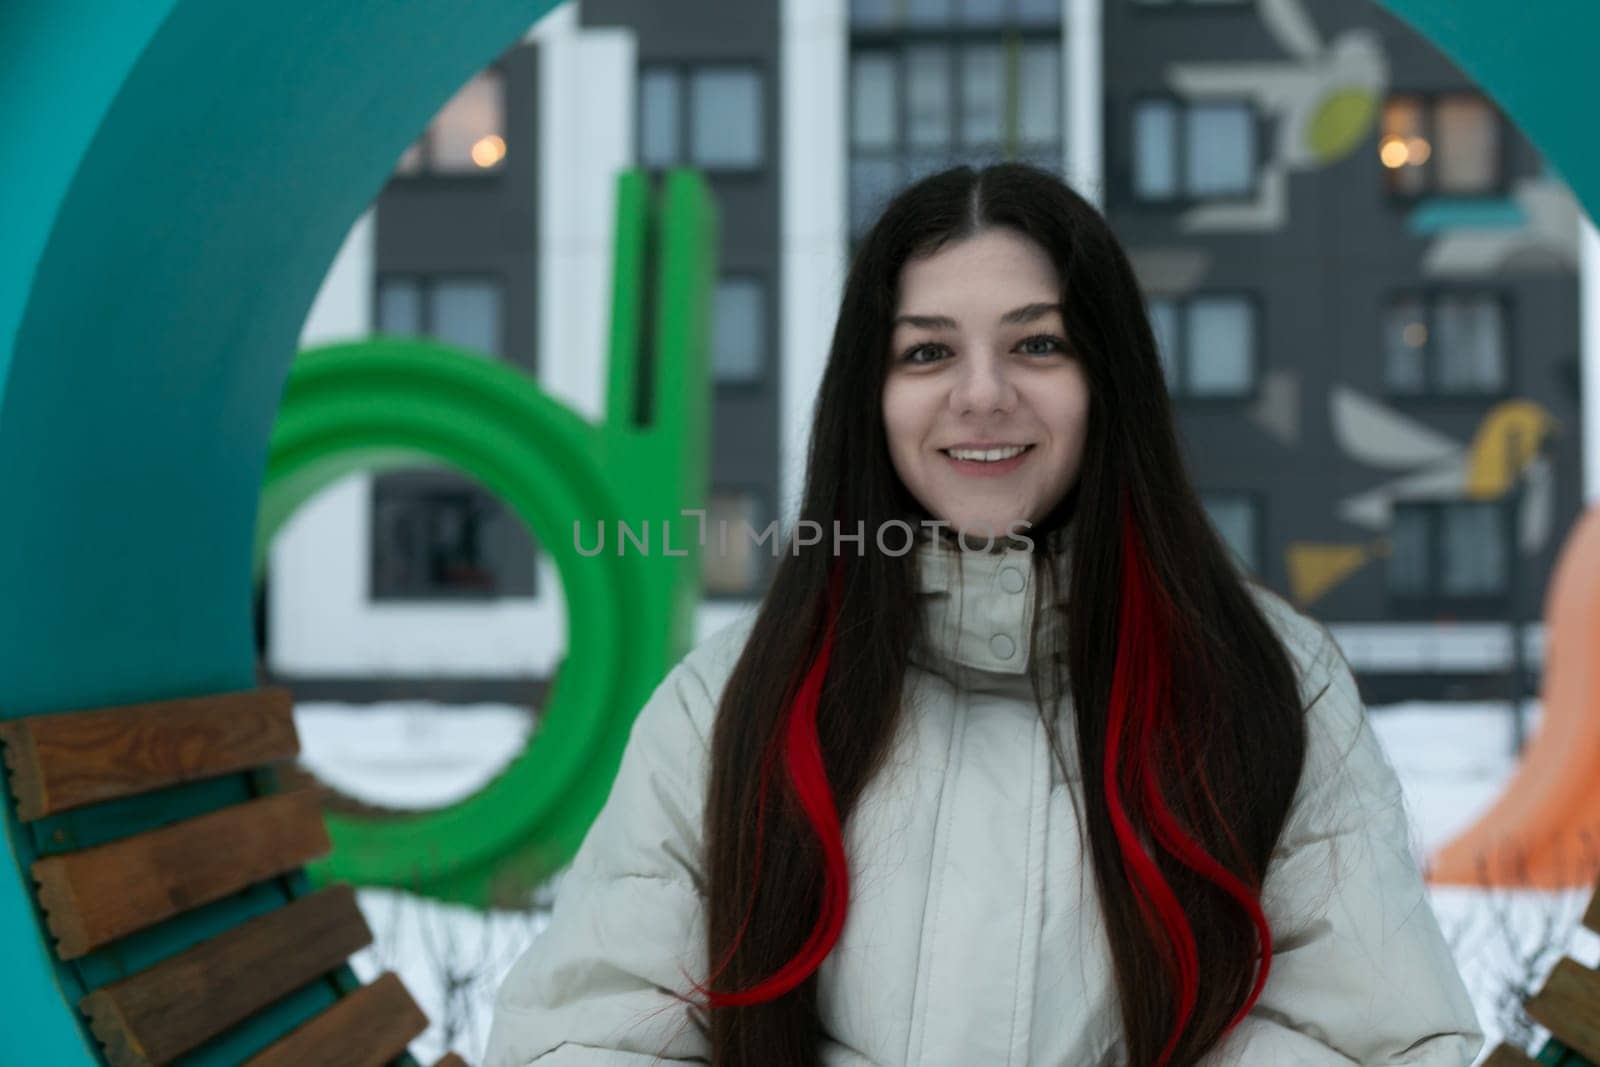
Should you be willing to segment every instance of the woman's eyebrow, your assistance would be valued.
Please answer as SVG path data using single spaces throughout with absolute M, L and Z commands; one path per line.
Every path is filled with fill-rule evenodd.
M 1059 312 L 1061 308 L 1060 304 L 1049 302 L 1038 302 L 1019 307 L 1005 313 L 999 318 L 999 325 L 1025 324 L 1036 320 L 1052 312 Z M 908 325 L 915 328 L 930 329 L 956 329 L 958 324 L 952 319 L 945 316 L 935 316 L 904 314 L 896 317 L 892 325 Z

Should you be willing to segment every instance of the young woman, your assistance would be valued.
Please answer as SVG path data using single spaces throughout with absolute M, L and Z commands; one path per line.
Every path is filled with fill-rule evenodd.
M 714 635 L 676 666 L 640 713 L 611 796 L 561 885 L 551 922 L 502 985 L 489 1046 L 489 1067 L 572 1064 L 887 1065 L 1468 1065 L 1482 1044 L 1472 1007 L 1425 896 L 1396 779 L 1366 723 L 1352 674 L 1324 629 L 1237 573 L 1186 479 L 1148 317 L 1127 258 L 1100 214 L 1053 175 L 1019 164 L 936 173 L 898 194 L 865 239 L 849 273 L 816 411 L 801 518 L 814 526 L 785 553 L 756 617 Z

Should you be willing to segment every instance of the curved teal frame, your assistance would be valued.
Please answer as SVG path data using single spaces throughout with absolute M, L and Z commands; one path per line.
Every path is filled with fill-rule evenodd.
M 251 687 L 254 679 L 249 613 L 250 560 L 256 503 L 278 396 L 318 282 L 352 221 L 377 192 L 406 143 L 451 92 L 552 6 L 551 0 L 230 3 L 213 0 L 155 0 L 142 4 L 0 4 L 0 167 L 9 188 L 0 208 L 0 452 L 6 511 L 0 518 L 0 713 L 3 717 Z M 1593 43 L 1600 38 L 1600 7 L 1585 0 L 1545 0 L 1506 19 L 1503 0 L 1385 0 L 1475 78 L 1521 126 L 1594 214 L 1600 205 L 1600 147 L 1570 94 L 1592 81 Z M 9 959 L 0 972 L 0 1002 L 30 1025 L 12 1052 L 29 1062 L 92 1063 L 92 1052 L 40 934 L 22 866 L 34 845 L 6 807 L 7 870 L 0 870 L 0 928 Z

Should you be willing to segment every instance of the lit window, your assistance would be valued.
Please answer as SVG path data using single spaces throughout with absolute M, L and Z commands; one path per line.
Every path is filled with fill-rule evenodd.
M 1499 128 L 1492 110 L 1485 99 L 1474 96 L 1447 96 L 1438 100 L 1434 112 L 1437 146 L 1435 157 L 1437 188 L 1443 194 L 1470 194 L 1488 190 L 1497 184 L 1499 173 Z
M 1430 98 L 1412 95 L 1395 96 L 1386 101 L 1378 150 L 1391 192 L 1401 195 L 1484 195 L 1496 192 L 1502 184 L 1501 121 L 1489 100 L 1476 93 L 1452 93 Z
M 758 494 L 746 490 L 714 489 L 708 500 L 705 532 L 707 541 L 702 550 L 703 587 L 708 596 L 742 596 L 752 594 L 763 571 L 761 552 L 770 555 L 772 540 L 756 545 L 756 537 L 764 531 L 764 508 Z
M 1387 391 L 1396 396 L 1449 395 L 1497 395 L 1505 391 L 1508 362 L 1505 300 L 1497 293 L 1445 293 L 1426 296 L 1403 294 L 1389 301 L 1383 326 L 1384 380 Z
M 460 88 L 430 122 L 424 133 L 401 155 L 395 173 L 405 176 L 427 173 L 451 175 L 492 173 L 502 169 L 506 153 L 503 76 L 497 68 L 489 68 L 476 75 Z

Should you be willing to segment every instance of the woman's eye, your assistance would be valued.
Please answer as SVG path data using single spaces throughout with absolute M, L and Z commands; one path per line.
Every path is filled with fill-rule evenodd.
M 903 362 L 915 364 L 923 364 L 931 362 L 938 356 L 940 346 L 925 344 L 921 344 L 908 349 L 901 357 Z
M 1025 348 L 1040 343 L 1049 346 L 1041 349 L 1029 349 L 1029 354 L 1048 354 L 1055 351 L 1066 351 L 1065 343 L 1055 336 L 1039 335 L 1022 340 L 1019 345 Z

